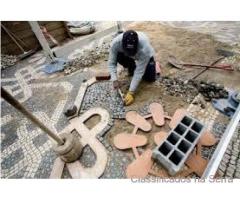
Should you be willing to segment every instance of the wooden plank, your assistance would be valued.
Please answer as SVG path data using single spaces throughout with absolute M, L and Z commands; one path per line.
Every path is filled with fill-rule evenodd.
M 59 28 L 61 29 L 58 29 L 48 32 L 54 37 L 61 35 L 66 35 L 67 37 L 67 34 L 64 28 Z
M 22 31 L 27 29 L 31 29 L 31 28 L 28 22 L 26 21 L 3 21 L 2 23 L 9 29 L 12 31 L 17 32 Z
M 61 36 L 53 37 L 60 43 L 61 43 L 67 39 L 68 38 L 64 35 L 59 35 Z
M 36 38 L 34 37 L 29 37 L 31 38 L 22 39 L 22 40 L 27 46 L 31 46 L 31 44 L 38 44 L 38 42 Z M 10 40 L 6 41 L 5 40 L 5 38 L 2 38 L 2 39 L 1 43 L 2 42 L 1 47 L 2 46 L 7 46 L 13 44 L 13 41 L 8 41 Z M 2 40 L 3 41 L 4 41 L 3 43 Z
M 20 39 L 27 45 L 27 46 L 28 47 L 23 49 L 29 50 L 40 46 L 38 41 L 29 24 L 27 21 L 22 21 L 18 22 L 16 21 L 14 22 L 3 22 L 4 25 Z M 67 32 L 62 21 L 45 21 L 41 22 L 38 22 L 42 25 L 45 25 L 49 33 L 59 42 L 63 42 L 68 36 Z M 7 54 L 17 55 L 22 53 L 9 37 L 3 30 L 1 33 L 1 47 L 2 53 Z
M 50 22 L 45 25 L 45 27 L 46 27 L 48 31 L 52 31 L 60 28 L 64 28 L 63 23 L 59 21 L 57 22 Z
M 31 29 L 27 29 L 22 31 L 13 33 L 20 39 L 26 39 L 31 37 L 35 37 L 35 35 Z
M 1 49 L 3 54 L 7 54 L 18 55 L 22 53 L 22 51 L 20 51 L 20 50 L 17 46 L 17 45 L 12 42 L 8 44 L 6 44 L 1 46 Z M 25 51 L 32 49 L 33 49 L 40 46 L 37 40 L 33 39 L 32 39 L 25 41 L 24 39 L 25 44 L 26 42 L 27 48 L 23 48 L 25 49 Z

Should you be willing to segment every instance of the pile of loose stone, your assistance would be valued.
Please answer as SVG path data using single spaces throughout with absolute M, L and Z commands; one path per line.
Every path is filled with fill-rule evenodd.
M 81 108 L 81 112 L 82 112 L 94 107 L 102 107 L 108 110 L 110 114 L 111 114 L 113 118 L 122 119 L 125 117 L 125 112 L 124 103 L 121 98 L 120 94 L 115 90 L 113 88 L 112 82 L 110 81 L 101 81 L 103 82 L 98 82 L 88 87 L 88 88 L 85 94 Z
M 15 65 L 17 61 L 17 56 L 11 55 L 10 55 L 1 54 L 1 69 L 4 69 L 11 66 Z
M 216 83 L 214 82 L 208 82 L 195 80 L 191 80 L 187 83 L 179 78 L 172 78 L 165 76 L 166 77 L 162 77 L 155 83 L 159 86 L 163 86 L 166 91 L 169 95 L 185 97 L 186 103 L 190 103 L 199 92 L 203 95 L 205 101 L 211 101 L 212 99 L 227 98 L 228 98 L 228 91 L 224 89 L 224 86 Z
M 166 93 L 172 96 L 180 97 L 184 97 L 185 101 L 188 103 L 190 103 L 198 93 L 198 90 L 191 84 L 186 84 L 183 82 L 185 81 L 178 78 L 171 78 L 166 76 L 162 76 L 157 82 L 156 80 L 156 85 L 159 86 L 163 87 L 165 89 Z
M 201 93 L 206 101 L 211 101 L 212 99 L 227 98 L 228 98 L 228 91 L 224 89 L 224 86 L 220 84 L 213 82 L 197 81 L 193 81 L 193 80 L 189 82 L 198 89 L 199 93 Z
M 109 47 L 110 49 L 110 44 L 107 42 L 103 42 L 102 44 L 97 46 L 93 49 L 88 50 L 84 50 L 78 57 L 72 60 L 67 63 L 64 70 L 65 74 L 69 74 L 78 70 L 82 70 L 86 67 L 89 67 L 95 64 L 96 64 L 99 59 L 106 59 L 108 55 Z

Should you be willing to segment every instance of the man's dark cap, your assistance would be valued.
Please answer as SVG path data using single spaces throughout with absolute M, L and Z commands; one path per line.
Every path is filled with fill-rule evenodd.
M 125 53 L 130 56 L 134 56 L 137 52 L 139 38 L 138 40 L 138 34 L 133 30 L 129 30 L 125 32 L 124 31 L 122 42 L 122 46 Z

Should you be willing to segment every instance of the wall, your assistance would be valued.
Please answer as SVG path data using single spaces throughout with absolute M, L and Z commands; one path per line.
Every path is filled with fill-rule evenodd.
M 39 43 L 32 30 L 28 22 L 26 21 L 6 21 L 1 23 L 10 31 L 14 34 L 26 44 L 26 48 L 20 41 L 22 47 L 27 51 L 28 50 L 37 48 L 41 48 Z M 66 40 L 69 36 L 63 22 L 61 21 L 41 21 L 40 20 L 39 25 L 45 26 L 48 32 L 60 43 L 61 43 Z M 2 54 L 18 55 L 23 53 L 20 49 L 5 32 L 1 26 L 1 50 Z

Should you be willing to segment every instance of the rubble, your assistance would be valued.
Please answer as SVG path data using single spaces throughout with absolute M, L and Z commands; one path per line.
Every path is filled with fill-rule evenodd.
M 224 86 L 220 84 L 213 82 L 197 81 L 191 80 L 190 82 L 197 88 L 199 93 L 201 93 L 206 101 L 211 101 L 212 99 L 227 98 L 228 98 L 228 91 L 224 89 Z
M 194 80 L 189 80 L 188 83 L 185 82 L 179 78 L 173 78 L 165 76 L 164 76 L 159 79 L 159 82 L 156 82 L 157 86 L 163 86 L 166 91 L 169 95 L 185 97 L 187 103 L 190 103 L 199 92 L 205 98 L 200 102 L 195 102 L 195 104 L 200 104 L 204 110 L 205 104 L 204 100 L 206 101 L 210 101 L 213 99 L 228 98 L 228 92 L 224 87 L 223 85 L 213 82 L 209 82 Z
M 69 74 L 78 70 L 82 71 L 85 67 L 89 67 L 95 64 L 96 64 L 99 59 L 107 59 L 108 55 L 108 52 L 110 47 L 110 43 L 106 42 L 104 42 L 100 45 L 98 45 L 94 48 L 89 50 L 85 50 L 76 58 L 72 60 L 67 63 L 64 70 L 65 74 Z
M 1 54 L 1 69 L 4 69 L 8 67 L 13 66 L 16 64 L 17 60 L 17 56 L 11 55 Z
M 162 76 L 156 83 L 157 86 L 161 86 L 165 89 L 166 93 L 172 96 L 176 96 L 176 97 L 180 96 L 181 97 L 185 97 L 186 102 L 189 103 L 191 102 L 198 93 L 198 90 L 191 84 L 186 84 L 183 82 L 185 81 L 178 78 L 173 78 L 165 76 Z

